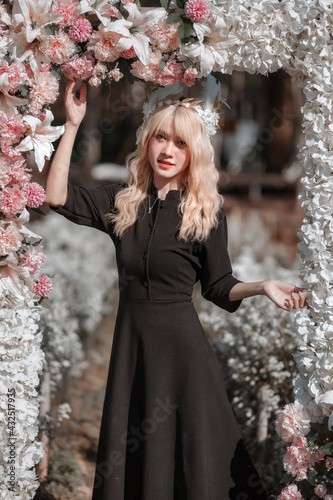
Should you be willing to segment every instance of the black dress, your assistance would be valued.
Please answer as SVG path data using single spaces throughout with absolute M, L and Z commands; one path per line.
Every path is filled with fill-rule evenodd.
M 241 302 L 230 302 L 228 296 L 230 289 L 239 281 L 233 276 L 227 249 L 227 227 L 223 207 L 219 213 L 219 225 L 204 243 L 187 243 L 176 239 L 177 227 L 181 219 L 178 209 L 180 191 L 170 189 L 165 200 L 159 199 L 156 187 L 151 183 L 149 191 L 152 209 L 148 214 L 148 197 L 141 206 L 137 222 L 127 230 L 121 240 L 112 232 L 112 225 L 105 222 L 104 214 L 112 210 L 115 195 L 125 184 L 107 184 L 91 189 L 69 184 L 66 205 L 51 208 L 75 223 L 94 227 L 109 234 L 115 245 L 120 295 L 102 416 L 92 500 L 267 500 L 267 496 L 245 447 L 226 394 L 222 371 L 215 354 L 199 320 L 191 298 L 194 284 L 200 279 L 203 297 L 232 313 L 236 311 Z

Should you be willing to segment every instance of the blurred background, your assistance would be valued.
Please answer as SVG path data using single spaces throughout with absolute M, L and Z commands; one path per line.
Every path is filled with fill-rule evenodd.
M 40 470 L 42 482 L 35 498 L 90 500 L 91 496 L 99 430 L 118 297 L 116 268 L 112 242 L 108 236 L 93 229 L 74 225 L 44 205 L 45 216 L 31 212 L 31 229 L 42 236 L 46 257 L 45 272 L 53 276 L 54 287 L 50 295 L 51 309 L 42 311 L 41 325 L 47 362 L 40 390 L 49 396 L 41 410 L 41 434 L 47 453 Z M 222 93 L 231 108 L 225 107 L 220 117 L 224 125 L 213 138 L 228 219 L 229 235 L 229 248 L 235 275 L 244 282 L 276 277 L 297 284 L 297 232 L 303 217 L 297 198 L 302 170 L 296 156 L 303 139 L 301 125 L 304 96 L 283 70 L 266 76 L 234 71 L 231 75 L 213 74 L 221 83 Z M 299 342 L 294 332 L 293 315 L 280 310 L 261 297 L 247 299 L 236 315 L 229 315 L 201 297 L 200 290 L 196 289 L 194 299 L 199 316 L 219 360 L 233 408 L 248 448 L 270 494 L 277 495 L 281 489 L 283 446 L 275 432 L 274 425 L 277 411 L 293 400 L 292 381 L 297 372 L 293 356 Z M 111 86 L 88 87 L 87 113 L 77 136 L 72 155 L 70 179 L 73 184 L 93 186 L 126 179 L 125 157 L 135 149 L 136 131 L 142 121 L 142 108 L 148 86 L 141 82 L 132 84 L 121 80 Z M 65 81 L 61 82 L 59 99 L 52 109 L 55 119 L 53 125 L 61 125 L 66 121 L 63 100 Z M 34 180 L 45 187 L 48 163 L 41 174 L 34 167 Z M 200 96 L 200 82 L 184 91 L 186 97 Z

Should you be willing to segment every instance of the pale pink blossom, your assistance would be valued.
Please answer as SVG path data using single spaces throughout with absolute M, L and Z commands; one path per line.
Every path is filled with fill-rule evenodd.
M 321 485 L 316 486 L 314 490 L 314 493 L 320 498 L 324 498 L 326 494 L 327 490 L 327 489 L 324 485 L 320 484 Z
M 145 81 L 155 81 L 157 76 L 160 71 L 160 61 L 162 55 L 160 51 L 154 52 L 149 52 L 149 60 L 147 65 L 145 65 L 140 61 L 136 61 L 132 63 L 131 68 L 131 73 L 135 76 Z
M 300 481 L 307 478 L 307 473 L 309 468 L 313 465 L 315 460 L 313 456 L 309 450 L 305 448 L 300 448 L 296 446 L 292 445 L 287 448 L 287 450 L 283 459 L 284 468 L 286 471 L 288 473 L 295 477 L 297 481 Z
M 9 178 L 9 180 L 8 184 L 11 185 L 16 185 L 21 189 L 29 182 L 32 176 L 23 168 L 19 166 L 14 164 L 15 165 L 12 165 L 8 174 Z
M 23 192 L 26 198 L 26 204 L 28 207 L 35 208 L 39 207 L 45 200 L 45 191 L 43 187 L 37 183 L 35 182 L 31 182 L 24 187 Z
M 184 73 L 184 69 L 182 64 L 177 62 L 171 57 L 167 62 L 162 70 L 158 73 L 156 78 L 156 82 L 162 86 L 169 86 L 181 81 Z
M 277 432 L 281 439 L 287 442 L 291 442 L 298 438 L 297 437 L 299 433 L 306 435 L 310 430 L 310 418 L 299 403 L 296 402 L 285 406 L 283 410 L 278 416 L 275 423 Z
M 199 23 L 204 21 L 208 18 L 210 9 L 209 8 L 209 3 L 205 0 L 187 0 L 184 8 L 186 17 L 193 22 Z
M 135 1 L 133 0 L 121 0 L 123 4 L 133 3 Z
M 116 63 L 116 65 L 114 69 L 109 71 L 108 76 L 111 80 L 111 78 L 115 80 L 115 81 L 119 81 L 124 75 L 119 69 L 117 66 L 118 66 L 118 63 Z
M 94 68 L 93 73 L 94 76 L 97 76 L 106 74 L 108 69 L 106 65 L 98 61 Z
M 40 276 L 38 281 L 33 284 L 33 293 L 41 297 L 49 295 L 50 292 L 52 288 L 52 283 L 51 279 L 45 274 L 43 272 Z
M 17 92 L 20 85 L 24 85 L 29 79 L 27 72 L 26 67 L 23 63 L 13 63 L 10 66 L 6 60 L 0 65 L 0 75 L 6 73 L 7 73 L 8 77 L 8 91 L 13 94 Z
M 186 69 L 182 78 L 181 77 L 181 82 L 185 84 L 186 86 L 190 87 L 195 84 L 197 75 L 198 75 L 198 70 L 197 72 L 196 68 L 190 68 Z
M 303 500 L 303 498 L 300 492 L 295 484 L 291 484 L 293 485 L 289 485 L 283 489 L 277 499 L 278 500 Z
M 30 180 L 31 176 L 25 168 L 25 162 L 24 158 L 14 161 L 10 161 L 8 157 L 2 156 L 0 154 L 0 188 L 3 189 L 7 186 L 13 185 L 17 184 L 19 188 L 23 188 L 24 185 Z
M 80 57 L 76 55 L 74 58 L 63 65 L 64 76 L 70 80 L 86 80 L 90 78 L 93 74 L 95 64 L 94 59 L 90 54 L 85 54 Z
M 64 31 L 60 30 L 57 34 L 48 36 L 48 46 L 42 47 L 41 48 L 42 51 L 53 63 L 61 65 L 70 60 L 76 52 L 76 47 L 75 43 Z
M 39 114 L 45 105 L 53 104 L 56 100 L 59 94 L 59 83 L 57 78 L 50 72 L 39 72 L 33 80 L 32 85 L 30 92 L 30 97 L 31 101 L 30 112 L 34 117 Z
M 37 247 L 30 245 L 25 254 L 21 262 L 21 266 L 29 269 L 29 274 L 34 274 L 42 269 L 45 261 L 45 256 L 42 245 Z
M 157 23 L 150 29 L 146 33 L 152 45 L 156 48 L 163 53 L 167 53 L 175 51 L 180 45 L 177 28 L 179 24 L 168 24 L 163 21 Z
M 88 40 L 91 34 L 93 29 L 91 24 L 89 20 L 83 17 L 84 18 L 79 18 L 75 21 L 74 22 L 70 29 L 68 33 L 71 39 L 77 42 L 84 42 Z
M 88 81 L 89 85 L 90 85 L 94 87 L 98 87 L 102 82 L 102 80 L 98 77 L 94 75 L 94 76 L 91 77 Z
M 0 192 L 0 210 L 3 214 L 8 215 L 21 213 L 24 209 L 26 204 L 26 199 L 24 193 L 16 185 L 12 187 L 8 187 L 4 189 Z
M 23 238 L 21 234 L 14 223 L 12 223 L 5 228 L 0 227 L 0 254 L 1 256 L 9 254 L 12 251 L 16 251 L 20 248 L 21 242 Z
M 325 455 L 319 450 L 318 450 L 315 455 L 317 461 L 320 461 L 325 459 Z
M 55 14 L 59 14 L 64 16 L 62 20 L 57 23 L 62 27 L 69 26 L 73 24 L 78 17 L 77 10 L 78 4 L 79 6 L 79 1 L 75 0 L 53 0 L 51 12 Z
M 51 72 L 52 68 L 50 63 L 43 63 L 42 61 L 40 68 L 40 72 Z
M 329 495 L 325 495 L 324 500 L 333 500 L 333 495 L 327 494 Z
M 119 10 L 114 6 L 110 5 L 106 8 L 105 13 L 106 15 L 112 17 L 118 17 Z
M 101 61 L 105 61 L 112 62 L 117 60 L 120 56 L 120 51 L 115 47 L 121 36 L 119 33 L 105 31 L 104 25 L 100 25 L 98 30 L 93 32 L 87 44 L 87 50 L 93 50 L 96 58 Z
M 134 48 L 133 46 L 127 50 L 122 51 L 120 54 L 120 56 L 126 59 L 131 59 L 136 57 L 136 53 Z
M 327 470 L 332 470 L 333 468 L 333 458 L 329 457 L 327 457 L 325 463 Z
M 307 441 L 306 437 L 301 434 L 300 433 L 297 437 L 297 443 L 296 443 L 298 447 L 303 448 L 301 447 L 306 447 L 307 445 Z
M 8 118 L 4 113 L 0 113 L 0 146 L 3 153 L 10 157 L 12 156 L 12 146 L 18 143 L 27 130 L 28 126 L 22 119 L 21 115 L 17 114 L 12 115 Z

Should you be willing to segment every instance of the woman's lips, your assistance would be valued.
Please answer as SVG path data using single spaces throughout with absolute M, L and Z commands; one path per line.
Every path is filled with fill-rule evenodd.
M 158 162 L 161 166 L 165 167 L 170 168 L 175 165 L 173 165 L 173 164 L 165 162 L 158 160 Z

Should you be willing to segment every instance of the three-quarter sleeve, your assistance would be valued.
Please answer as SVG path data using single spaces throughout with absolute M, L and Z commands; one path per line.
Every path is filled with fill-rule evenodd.
M 232 268 L 227 248 L 227 242 L 228 240 L 226 214 L 222 207 L 219 212 L 219 223 L 217 227 L 212 229 L 207 239 L 202 243 L 201 248 L 200 260 L 201 266 L 200 280 L 201 284 L 201 290 L 203 297 L 229 312 L 233 312 L 237 310 L 242 301 L 229 301 L 229 293 L 233 286 L 241 281 L 234 277 L 232 273 Z
M 105 184 L 95 187 L 86 187 L 73 185 L 68 181 L 68 196 L 64 205 L 54 206 L 49 205 L 52 210 L 62 215 L 71 221 L 77 224 L 93 227 L 106 233 L 110 233 L 110 226 L 105 219 L 105 214 L 110 212 L 113 208 L 115 195 L 119 186 L 113 183 Z

